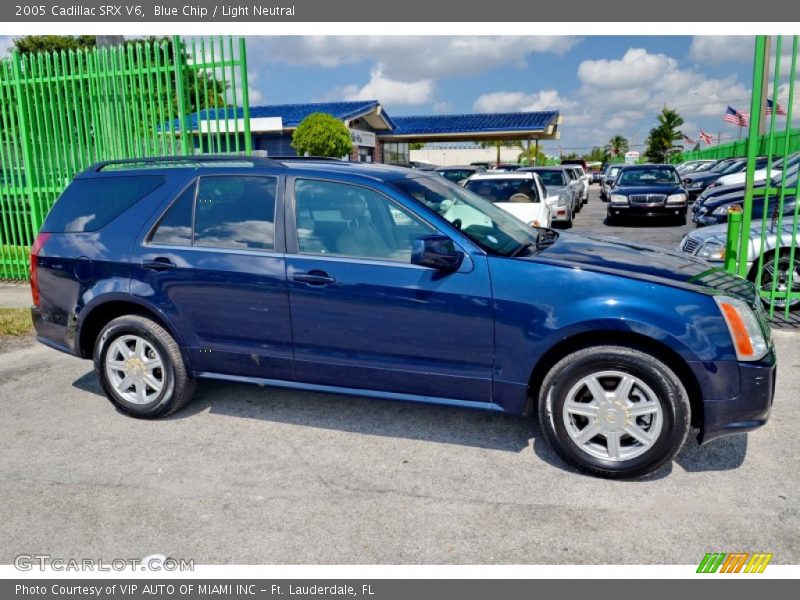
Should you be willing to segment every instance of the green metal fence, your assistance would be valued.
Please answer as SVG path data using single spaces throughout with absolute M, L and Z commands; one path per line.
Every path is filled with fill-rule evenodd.
M 747 156 L 748 138 L 744 138 L 736 141 L 712 146 L 695 151 L 681 152 L 681 160 L 712 159 L 721 159 Z M 800 151 L 800 129 L 792 129 L 788 131 L 776 131 L 772 137 L 768 135 L 758 135 L 758 155 L 766 155 L 770 142 L 777 148 L 782 148 L 787 144 L 790 152 Z
M 755 159 L 760 155 L 767 157 L 766 173 L 771 173 L 778 160 L 789 155 L 796 149 L 797 130 L 792 128 L 795 110 L 795 87 L 798 63 L 798 36 L 768 38 L 759 35 L 756 40 L 749 132 L 746 142 L 747 163 L 744 199 L 741 218 L 731 219 L 729 223 L 727 248 L 736 255 L 727 257 L 726 266 L 729 270 L 754 281 L 764 302 L 768 306 L 770 317 L 780 316 L 789 321 L 791 309 L 800 307 L 800 255 L 797 250 L 798 224 L 800 205 L 794 202 L 798 189 L 797 176 L 790 178 L 790 169 L 781 167 L 772 179 L 767 178 L 766 183 L 756 181 Z M 767 98 L 784 106 L 786 115 L 779 115 L 776 109 L 767 114 Z
M 29 247 L 54 201 L 75 174 L 95 161 L 118 158 L 185 155 L 203 151 L 251 153 L 245 39 L 219 38 L 184 41 L 178 38 L 132 41 L 120 46 L 24 55 L 15 50 L 9 58 L 0 61 L 0 279 L 27 279 Z M 240 106 L 240 118 L 227 118 L 232 107 L 234 116 Z M 198 110 L 207 114 L 198 124 Z

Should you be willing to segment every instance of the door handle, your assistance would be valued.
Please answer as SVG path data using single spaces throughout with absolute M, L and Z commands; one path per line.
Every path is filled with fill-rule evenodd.
M 307 272 L 297 272 L 292 275 L 292 280 L 297 282 L 306 283 L 310 285 L 325 285 L 335 283 L 336 280 L 325 272 L 320 270 L 314 270 Z
M 157 271 L 175 269 L 177 265 L 169 259 L 165 257 L 158 257 L 151 260 L 144 260 L 141 265 L 146 269 L 148 269 Z

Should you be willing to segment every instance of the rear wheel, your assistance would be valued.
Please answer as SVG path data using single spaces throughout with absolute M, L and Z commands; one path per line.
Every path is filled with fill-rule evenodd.
M 636 349 L 618 346 L 597 346 L 578 351 L 557 362 L 545 378 L 540 389 L 539 408 L 540 424 L 548 441 L 563 459 L 583 472 L 609 478 L 639 477 L 656 471 L 672 458 L 684 443 L 689 431 L 690 411 L 688 396 L 678 377 L 664 362 L 649 354 Z
M 190 400 L 196 383 L 189 378 L 179 347 L 169 333 L 152 320 L 136 315 L 127 315 L 113 320 L 104 327 L 99 336 L 94 351 L 94 364 L 96 373 L 109 400 L 122 412 L 140 418 L 156 418 L 168 415 L 180 409 Z

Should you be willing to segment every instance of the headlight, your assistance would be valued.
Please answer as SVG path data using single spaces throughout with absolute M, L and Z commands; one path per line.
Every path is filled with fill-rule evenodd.
M 702 187 L 703 186 L 702 182 L 691 182 L 688 187 L 692 189 L 698 189 Z
M 686 199 L 686 194 L 682 193 L 674 194 L 668 196 L 666 200 L 666 205 L 682 204 L 686 203 L 687 197 Z
M 715 261 L 723 261 L 725 257 L 725 253 L 726 249 L 724 245 L 716 242 L 706 242 L 696 254 L 699 257 Z
M 768 345 L 757 317 L 746 303 L 738 299 L 725 296 L 715 296 L 714 298 L 728 327 L 738 359 L 742 361 L 755 361 L 764 357 L 768 351 Z
M 558 206 L 566 206 L 567 202 L 567 196 L 564 194 L 560 194 L 558 198 Z
M 540 227 L 540 221 L 538 220 L 534 220 L 528 223 L 528 225 L 532 227 Z
M 612 194 L 610 197 L 610 202 L 613 204 L 628 204 L 629 202 L 628 197 L 624 195 L 618 194 Z
M 720 216 L 727 215 L 730 210 L 737 210 L 733 208 L 739 205 L 724 205 L 719 207 L 714 210 L 712 214 Z

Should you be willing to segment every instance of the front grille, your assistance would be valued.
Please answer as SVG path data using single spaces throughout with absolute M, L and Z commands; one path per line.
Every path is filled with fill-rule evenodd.
M 681 251 L 693 254 L 696 251 L 700 244 L 700 242 L 690 237 L 686 237 L 681 247 Z
M 649 205 L 658 204 L 665 204 L 666 196 L 662 194 L 646 194 L 642 195 L 632 195 L 629 197 L 631 204 L 645 204 Z

